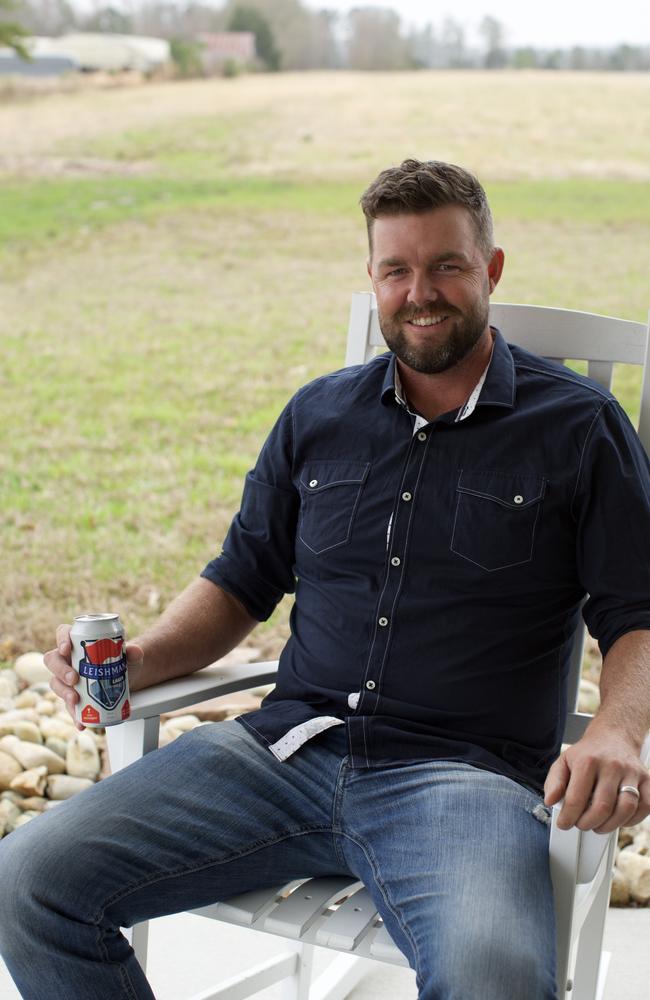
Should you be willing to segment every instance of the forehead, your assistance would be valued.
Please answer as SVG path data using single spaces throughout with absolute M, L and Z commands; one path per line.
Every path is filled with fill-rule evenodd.
M 397 257 L 429 256 L 453 250 L 471 257 L 479 253 L 474 224 L 468 211 L 460 205 L 447 205 L 426 212 L 392 215 L 379 217 L 374 222 L 372 238 L 374 260 Z

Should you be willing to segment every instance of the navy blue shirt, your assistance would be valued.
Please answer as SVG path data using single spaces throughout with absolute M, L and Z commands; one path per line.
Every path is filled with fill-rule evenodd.
M 426 758 L 464 761 L 541 789 L 547 770 L 559 751 L 566 711 L 566 683 L 571 639 L 585 594 L 584 618 L 604 654 L 622 633 L 650 627 L 650 467 L 636 434 L 616 400 L 595 383 L 506 342 L 497 330 L 493 356 L 475 411 L 459 423 L 456 410 L 442 415 L 413 434 L 413 417 L 395 398 L 393 354 L 322 377 L 299 390 L 282 412 L 245 483 L 241 507 L 230 528 L 220 556 L 207 565 L 203 575 L 239 599 L 252 616 L 265 621 L 284 594 L 296 591 L 289 639 L 281 655 L 276 687 L 259 708 L 239 720 L 269 746 L 295 727 L 326 716 L 343 720 L 355 767 Z M 356 708 L 348 699 L 359 691 Z

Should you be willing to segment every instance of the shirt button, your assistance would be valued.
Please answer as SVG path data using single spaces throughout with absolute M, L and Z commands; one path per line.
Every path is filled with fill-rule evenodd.
M 396 567 L 399 566 L 401 562 L 400 558 L 395 556 L 391 558 L 391 564 Z
M 318 481 L 317 479 L 313 479 L 309 482 L 309 486 L 312 488 L 317 486 L 318 485 Z
M 514 502 L 517 504 L 520 504 L 524 502 L 524 498 L 520 495 L 516 495 L 514 498 Z
M 372 680 L 368 680 L 365 685 L 368 690 L 374 690 L 376 686 L 375 682 Z
M 417 436 L 418 440 L 422 442 L 426 441 L 427 435 L 423 432 L 419 432 Z
M 387 626 L 388 624 L 388 620 L 387 618 L 382 616 L 378 620 L 379 625 L 383 627 Z
M 412 494 L 407 491 L 402 493 L 402 500 L 406 502 L 410 501 L 412 498 Z

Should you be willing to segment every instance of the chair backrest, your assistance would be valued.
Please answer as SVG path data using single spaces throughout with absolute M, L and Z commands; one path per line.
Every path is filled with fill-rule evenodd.
M 614 363 L 640 365 L 643 371 L 638 430 L 646 451 L 650 452 L 650 318 L 648 325 L 623 319 L 572 310 L 521 304 L 490 303 L 490 323 L 501 330 L 506 340 L 548 359 L 562 363 L 568 360 L 587 362 L 588 375 L 606 389 L 611 390 Z M 380 329 L 374 292 L 363 292 L 352 295 L 346 357 L 346 365 L 366 363 L 379 351 L 387 348 Z M 566 742 L 572 742 L 581 735 L 585 720 L 576 715 L 585 633 L 583 625 L 575 635 L 571 659 L 568 694 L 569 715 L 565 732 Z

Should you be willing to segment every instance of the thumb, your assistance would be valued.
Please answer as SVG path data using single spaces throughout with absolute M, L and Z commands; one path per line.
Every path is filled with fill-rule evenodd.
M 138 667 L 142 664 L 144 657 L 142 647 L 135 643 L 127 643 L 125 649 L 129 667 Z
M 555 805 L 563 796 L 569 782 L 570 776 L 570 769 L 565 757 L 562 754 L 553 764 L 548 773 L 544 787 L 545 794 L 544 801 L 547 806 Z

